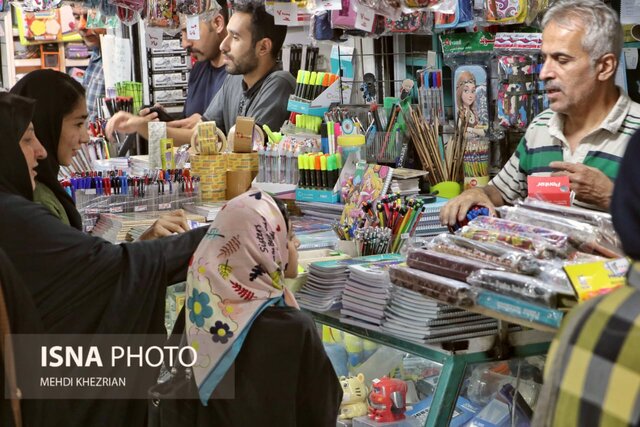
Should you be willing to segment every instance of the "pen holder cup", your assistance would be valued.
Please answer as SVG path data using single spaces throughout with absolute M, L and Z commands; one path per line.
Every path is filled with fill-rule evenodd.
M 462 189 L 461 188 L 460 183 L 452 181 L 444 181 L 430 187 L 432 191 L 437 191 L 438 196 L 449 199 L 453 198 L 457 196 L 461 193 Z
M 358 257 L 358 251 L 356 246 L 356 242 L 353 240 L 338 240 L 335 245 L 335 249 L 352 257 Z
M 402 150 L 403 140 L 402 132 L 399 131 L 393 132 L 377 132 L 369 142 L 365 146 L 363 151 L 367 162 L 372 163 L 380 162 L 387 163 L 395 163 L 400 155 Z

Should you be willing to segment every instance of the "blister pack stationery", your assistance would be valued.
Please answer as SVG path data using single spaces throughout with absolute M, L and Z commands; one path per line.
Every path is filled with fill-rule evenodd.
M 500 126 L 506 128 L 525 130 L 534 117 L 548 107 L 548 101 L 544 88 L 544 83 L 538 78 L 542 65 L 538 58 L 542 40 L 540 33 L 497 33 L 494 48 L 498 70 L 497 119 Z
M 527 16 L 528 6 L 528 0 L 485 0 L 485 18 L 488 23 L 504 25 L 509 24 L 516 24 L 524 22 Z
M 493 49 L 494 39 L 493 35 L 487 32 L 451 34 L 441 35 L 440 39 L 443 49 L 444 63 L 454 70 L 453 85 L 455 116 L 462 108 L 466 111 L 468 126 L 468 133 L 483 136 L 484 130 L 488 128 L 490 121 L 488 103 L 488 67 Z
M 403 13 L 398 21 L 387 18 L 385 24 L 387 32 L 394 33 L 430 34 L 431 20 L 431 14 L 423 11 L 418 11 L 410 13 Z
M 464 27 L 469 26 L 474 24 L 473 3 L 471 0 L 445 0 L 445 2 L 451 2 L 448 8 L 452 9 L 453 13 L 434 12 L 434 28 L 437 30 L 442 30 L 450 28 Z
M 147 0 L 147 6 L 146 17 L 147 25 L 153 27 L 157 27 L 171 29 L 175 29 L 179 28 L 180 23 L 177 11 L 177 7 L 176 0 Z M 198 11 L 198 7 L 197 5 L 192 8 Z M 188 5 L 185 9 L 189 9 Z

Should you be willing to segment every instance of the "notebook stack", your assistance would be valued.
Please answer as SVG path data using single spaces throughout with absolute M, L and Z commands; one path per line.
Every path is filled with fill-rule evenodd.
M 318 218 L 323 218 L 331 220 L 339 220 L 342 214 L 344 207 L 342 204 L 338 204 L 315 202 L 306 202 L 296 201 L 296 204 L 303 213 L 306 216 Z
M 391 285 L 388 272 L 388 263 L 380 265 L 376 264 L 351 266 L 349 277 L 345 285 L 342 299 L 341 322 L 355 325 L 369 329 L 378 330 L 384 319 L 384 311 L 389 301 Z
M 478 336 L 495 334 L 497 327 L 497 320 L 448 305 L 426 298 L 417 292 L 393 285 L 392 290 L 392 296 L 385 313 L 385 319 L 380 328 L 382 331 L 409 341 L 420 343 L 436 343 L 446 341 L 453 341 Z
M 397 254 L 384 254 L 348 259 L 317 262 L 309 265 L 307 281 L 302 288 L 296 295 L 297 300 L 301 307 L 313 311 L 324 312 L 341 308 L 342 297 L 345 286 L 349 277 L 349 266 L 355 265 L 376 263 L 385 261 L 393 264 L 402 261 L 403 257 Z
M 415 234 L 417 236 L 423 237 L 428 236 L 434 236 L 448 231 L 447 227 L 443 226 L 440 221 L 439 216 L 441 208 L 448 202 L 448 199 L 438 198 L 436 202 L 427 204 L 424 205 L 424 211 L 417 226 Z

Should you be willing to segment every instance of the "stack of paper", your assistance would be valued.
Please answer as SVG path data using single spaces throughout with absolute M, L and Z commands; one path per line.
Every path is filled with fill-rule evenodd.
M 193 214 L 202 216 L 208 221 L 210 222 L 214 220 L 217 214 L 222 208 L 226 202 L 205 202 L 196 204 L 192 203 L 186 203 L 181 206 L 186 211 Z
M 159 212 L 149 212 L 139 213 L 105 214 L 100 214 L 98 221 L 92 230 L 92 235 L 101 237 L 113 243 L 128 241 L 127 235 L 134 226 L 138 230 L 134 234 L 141 234 L 140 230 L 144 231 L 156 221 L 161 213 Z M 201 215 L 187 214 L 187 219 L 204 223 L 204 219 Z
M 296 204 L 305 215 L 318 218 L 323 218 L 333 220 L 339 220 L 341 216 L 343 211 L 344 205 L 340 204 L 325 203 L 317 202 L 303 202 L 297 201 Z
M 349 277 L 346 283 L 342 298 L 341 323 L 352 324 L 370 329 L 378 330 L 384 318 L 384 312 L 391 294 L 390 291 L 391 285 L 388 273 L 384 265 L 351 265 Z
M 422 343 L 430 343 L 470 338 L 470 337 L 494 334 L 497 328 L 497 323 L 495 319 L 456 308 L 425 297 L 416 292 L 393 285 L 391 299 L 385 313 L 385 319 L 380 329 L 385 332 L 407 340 Z
M 300 306 L 309 310 L 322 312 L 340 308 L 341 304 L 343 291 L 349 276 L 349 266 L 361 264 L 386 262 L 393 264 L 397 263 L 403 260 L 403 256 L 396 254 L 384 254 L 382 255 L 375 255 L 350 259 L 317 262 L 309 264 L 308 276 L 307 281 L 302 288 L 296 295 L 296 297 Z

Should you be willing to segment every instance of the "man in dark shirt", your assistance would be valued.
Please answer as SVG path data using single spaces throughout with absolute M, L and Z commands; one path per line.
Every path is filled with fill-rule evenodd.
M 227 75 L 223 56 L 220 49 L 220 45 L 227 35 L 226 26 L 228 22 L 228 11 L 225 0 L 217 0 L 217 7 L 213 10 L 200 15 L 199 39 L 193 40 L 188 38 L 185 19 L 181 19 L 182 23 L 182 46 L 189 51 L 191 55 L 197 59 L 190 73 L 188 83 L 187 96 L 184 107 L 184 119 L 170 122 L 169 127 L 183 127 L 192 128 L 200 119 L 205 110 L 221 87 Z
M 237 116 L 253 117 L 258 125 L 268 124 L 272 129 L 279 129 L 288 117 L 287 104 L 289 96 L 295 90 L 295 80 L 290 73 L 279 70 L 278 64 L 276 59 L 286 36 L 287 27 L 274 24 L 274 17 L 266 12 L 263 4 L 248 2 L 236 5 L 236 9 L 227 26 L 228 34 L 221 46 L 228 75 L 220 90 L 211 103 L 203 116 L 203 120 L 213 120 L 222 131 L 227 133 L 234 124 Z M 124 112 L 119 112 L 108 122 L 107 133 L 111 134 L 114 130 L 129 133 L 137 132 L 143 136 L 147 137 L 147 122 L 156 118 L 158 114 L 152 113 L 145 117 L 140 117 Z M 166 136 L 173 139 L 175 145 L 189 144 L 193 133 L 193 129 L 181 129 L 168 127 Z

